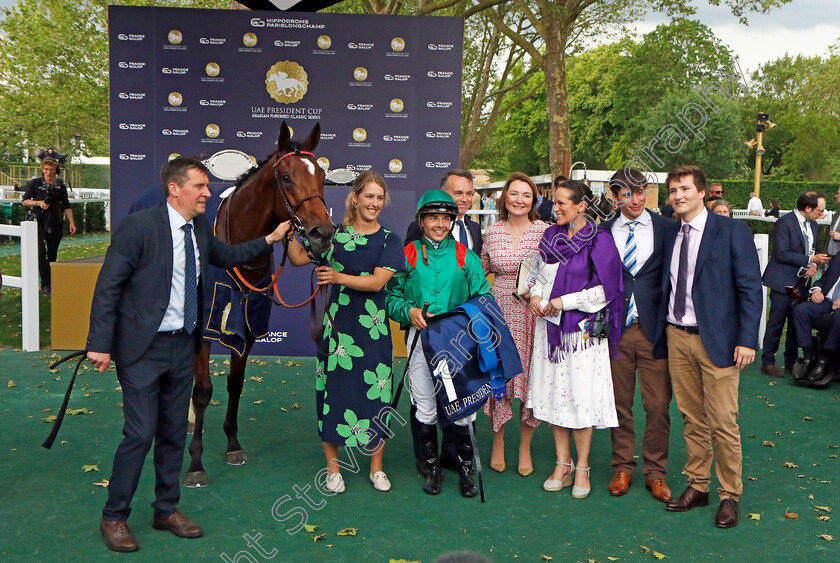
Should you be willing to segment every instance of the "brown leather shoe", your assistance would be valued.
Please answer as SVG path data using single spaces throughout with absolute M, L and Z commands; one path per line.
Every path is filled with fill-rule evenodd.
M 695 507 L 702 506 L 708 506 L 709 502 L 709 496 L 708 492 L 701 492 L 689 486 L 688 486 L 678 499 L 670 501 L 666 505 L 666 509 L 670 511 L 681 512 L 686 512 Z
M 760 369 L 761 373 L 774 377 L 785 377 L 778 369 L 774 364 L 769 364 L 767 365 L 762 365 Z
M 108 521 L 103 518 L 100 524 L 100 531 L 105 539 L 106 545 L 110 550 L 118 552 L 131 552 L 139 550 L 139 546 L 136 540 L 130 531 L 125 520 L 117 521 Z
M 715 518 L 715 525 L 720 528 L 732 528 L 738 524 L 739 514 L 738 502 L 730 498 L 724 498 L 721 502 Z
M 665 480 L 666 479 L 658 478 L 659 479 L 646 480 L 645 484 L 647 489 L 652 493 L 653 498 L 661 502 L 667 502 L 672 500 L 672 493 Z
M 615 471 L 608 487 L 609 494 L 613 496 L 622 496 L 626 494 L 632 481 L 632 476 L 628 473 L 620 471 Z
M 203 530 L 182 513 L 177 511 L 164 520 L 153 519 L 153 528 L 159 530 L 166 530 L 170 531 L 177 536 L 185 538 L 195 538 L 203 536 Z

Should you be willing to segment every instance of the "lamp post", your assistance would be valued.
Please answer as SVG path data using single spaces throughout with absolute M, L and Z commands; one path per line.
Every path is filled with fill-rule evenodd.
M 763 145 L 763 139 L 764 131 L 777 125 L 770 121 L 768 113 L 760 112 L 757 115 L 756 134 L 756 138 L 746 143 L 750 148 L 756 147 L 755 175 L 754 186 L 754 190 L 757 197 L 760 197 L 760 187 L 762 170 L 761 167 L 762 158 L 766 151 Z

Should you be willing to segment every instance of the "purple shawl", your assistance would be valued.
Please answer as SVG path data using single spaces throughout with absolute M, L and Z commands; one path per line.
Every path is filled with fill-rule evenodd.
M 608 231 L 593 223 L 589 222 L 569 239 L 567 225 L 553 225 L 546 230 L 540 243 L 539 250 L 543 261 L 550 264 L 560 263 L 550 295 L 550 299 L 602 285 L 606 296 L 607 321 L 610 329 L 609 340 L 610 357 L 616 358 L 621 334 L 623 311 L 623 266 L 614 242 Z M 554 362 L 560 356 L 559 352 L 572 352 L 592 345 L 592 339 L 562 337 L 580 331 L 579 323 L 586 318 L 594 319 L 596 313 L 587 313 L 577 310 L 566 310 L 563 314 L 560 326 L 547 322 L 547 328 L 550 357 Z M 591 281 L 589 261 L 590 253 L 594 267 Z

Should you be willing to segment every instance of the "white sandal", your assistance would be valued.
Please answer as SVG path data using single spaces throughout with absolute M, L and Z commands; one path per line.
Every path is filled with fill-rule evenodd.
M 562 480 L 558 480 L 549 478 L 545 481 L 543 485 L 544 490 L 552 492 L 561 490 L 561 489 L 570 485 L 573 483 L 575 467 L 573 462 L 570 459 L 570 462 L 556 462 L 557 465 L 562 465 L 570 467 L 571 471 L 564 476 Z

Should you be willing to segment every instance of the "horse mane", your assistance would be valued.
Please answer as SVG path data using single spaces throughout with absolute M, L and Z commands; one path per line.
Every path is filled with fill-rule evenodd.
M 235 186 L 237 189 L 266 164 L 275 154 L 271 153 L 264 159 L 258 162 L 256 166 L 250 168 L 236 179 Z M 286 152 L 293 152 L 301 149 L 301 143 L 296 141 L 290 140 L 286 148 Z

